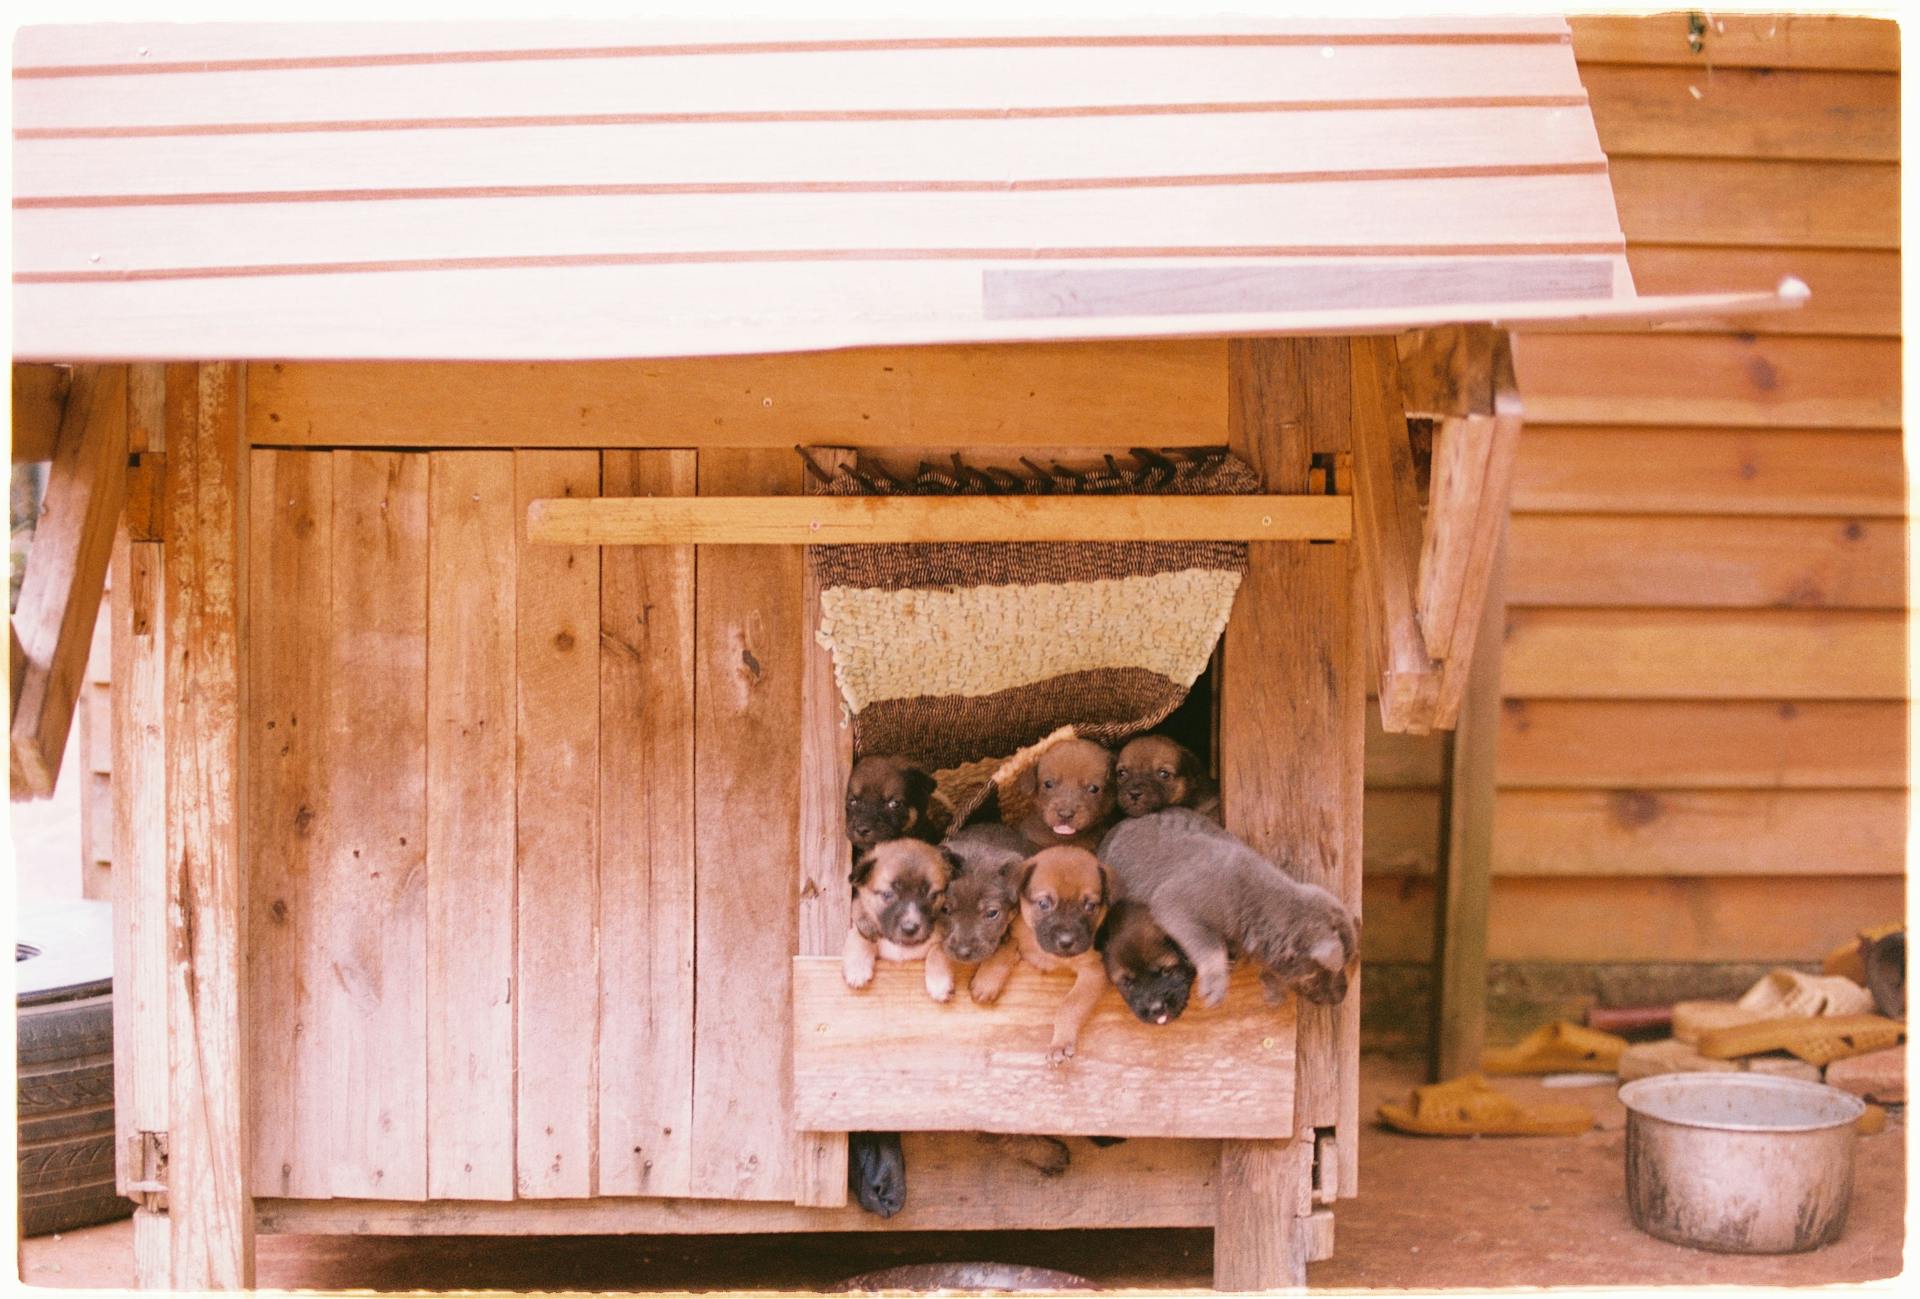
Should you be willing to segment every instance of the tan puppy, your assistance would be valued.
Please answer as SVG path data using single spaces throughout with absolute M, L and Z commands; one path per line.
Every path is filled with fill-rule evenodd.
M 940 940 L 936 919 L 946 890 L 959 864 L 951 853 L 916 839 L 895 839 L 860 852 L 853 870 L 852 921 L 843 953 L 843 978 L 850 987 L 860 989 L 871 983 L 877 958 L 893 961 L 923 960 L 926 992 L 938 1002 L 950 999 L 954 985 L 954 968 Z
M 1022 787 L 1031 799 L 1027 813 L 1017 828 L 1035 848 L 1069 844 L 1090 849 L 1095 847 L 1104 828 L 1111 821 L 1115 803 L 1112 754 L 1101 745 L 1084 739 L 1071 739 L 1057 743 L 1043 753 L 1021 776 Z
M 1080 847 L 1058 846 L 1043 849 L 1016 868 L 1020 908 L 1013 927 L 1014 941 L 999 948 L 976 969 L 969 986 L 974 1001 L 989 1005 L 999 998 L 1015 967 L 1022 961 L 1043 971 L 1072 970 L 1076 979 L 1056 1014 L 1047 1062 L 1060 1066 L 1076 1053 L 1078 1036 L 1107 983 L 1105 967 L 1093 944 L 1113 894 L 1111 872 L 1092 852 Z
M 1163 735 L 1140 736 L 1126 743 L 1116 759 L 1114 776 L 1119 810 L 1126 817 L 1138 817 L 1170 807 L 1188 807 L 1219 823 L 1221 819 L 1218 792 L 1198 756 L 1181 744 Z

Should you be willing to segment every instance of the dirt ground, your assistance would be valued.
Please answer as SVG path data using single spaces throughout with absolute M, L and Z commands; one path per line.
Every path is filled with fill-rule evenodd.
M 1361 1194 L 1337 1207 L 1336 1257 L 1310 1268 L 1310 1288 L 1482 1288 L 1516 1286 L 1804 1286 L 1891 1278 L 1901 1272 L 1905 1229 L 1905 1120 L 1898 1109 L 1886 1131 L 1857 1143 L 1855 1189 L 1848 1226 L 1840 1242 L 1812 1254 L 1765 1257 L 1710 1254 L 1667 1244 L 1637 1232 L 1629 1223 L 1623 1197 L 1624 1114 L 1609 1085 L 1550 1092 L 1535 1080 L 1500 1080 L 1517 1095 L 1588 1104 L 1600 1122 L 1582 1138 L 1443 1139 L 1406 1137 L 1368 1124 L 1361 1145 Z M 821 1288 L 849 1275 L 902 1262 L 984 1259 L 1065 1269 L 1112 1287 L 1195 1288 L 1210 1282 L 1210 1233 L 1200 1230 L 723 1237 L 432 1238 L 260 1237 L 257 1280 L 268 1288 L 603 1290 Z M 130 1226 L 123 1222 L 24 1242 L 25 1279 L 30 1285 L 91 1288 L 132 1286 Z M 1412 1061 L 1368 1056 L 1363 1073 L 1363 1113 L 1403 1094 L 1419 1079 Z

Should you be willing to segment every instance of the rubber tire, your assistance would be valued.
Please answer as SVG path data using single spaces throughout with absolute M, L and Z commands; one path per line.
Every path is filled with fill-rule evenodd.
M 129 1216 L 133 1204 L 116 1192 L 111 983 L 105 980 L 21 998 L 17 1004 L 18 1080 L 18 1175 L 21 1233 L 28 1236 L 59 1232 Z

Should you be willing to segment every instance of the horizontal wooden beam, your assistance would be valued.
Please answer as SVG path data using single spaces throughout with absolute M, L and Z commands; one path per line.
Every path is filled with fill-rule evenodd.
M 528 507 L 528 536 L 532 542 L 569 545 L 696 544 L 781 545 L 831 543 L 1147 541 L 1346 541 L 1352 534 L 1352 511 L 1345 496 L 1206 496 L 754 497 L 538 499 Z

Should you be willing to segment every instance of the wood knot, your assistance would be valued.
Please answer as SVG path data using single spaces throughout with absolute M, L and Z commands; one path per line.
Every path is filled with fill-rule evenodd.
M 287 919 L 288 911 L 287 905 L 283 899 L 275 899 L 269 908 L 269 915 L 274 924 L 285 924 Z
M 1612 818 L 1620 825 L 1629 828 L 1640 828 L 1658 819 L 1662 811 L 1659 798 L 1649 792 L 1637 790 L 1620 790 L 1612 792 L 1610 800 Z
M 562 652 L 569 652 L 575 647 L 575 638 L 570 631 L 563 630 L 554 637 L 553 642 L 556 648 Z
M 745 648 L 741 649 L 741 663 L 747 674 L 756 682 L 762 678 L 763 670 L 761 663 L 750 649 Z

